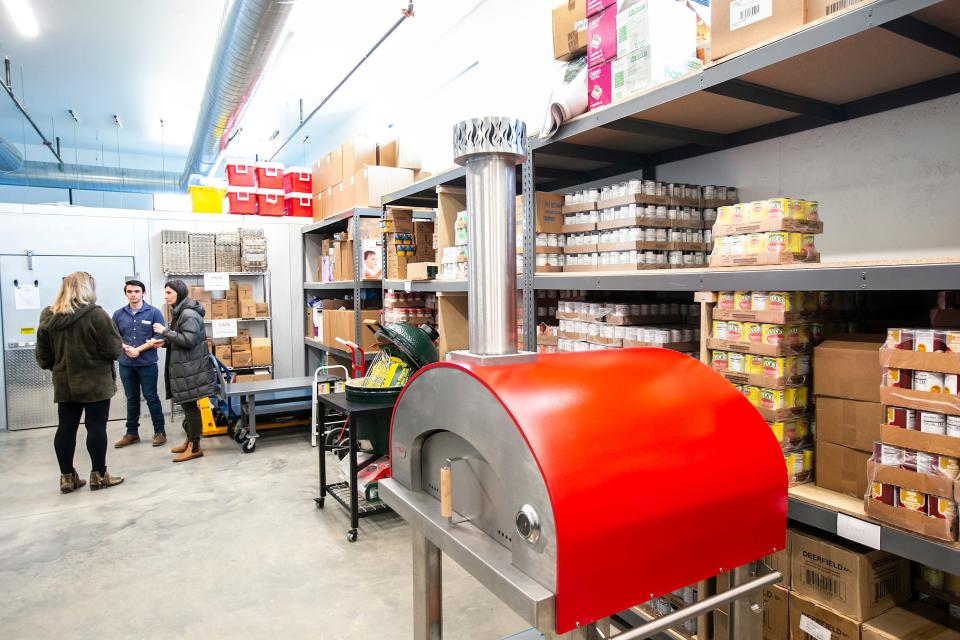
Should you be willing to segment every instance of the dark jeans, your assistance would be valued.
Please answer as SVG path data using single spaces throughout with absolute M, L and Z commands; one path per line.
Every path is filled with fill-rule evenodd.
M 183 426 L 188 440 L 193 443 L 200 442 L 202 431 L 202 420 L 199 407 L 197 405 L 197 401 L 192 401 L 181 404 L 185 417 Z
M 150 413 L 155 433 L 164 433 L 164 418 L 160 399 L 157 392 L 158 376 L 158 366 L 155 364 L 139 367 L 119 365 L 119 371 L 127 402 L 127 409 L 126 432 L 133 435 L 138 435 L 140 412 L 140 395 L 142 391 Z
M 106 428 L 110 404 L 110 399 L 92 403 L 64 402 L 58 403 L 59 422 L 54 441 L 59 467 L 62 474 L 70 474 L 74 471 L 73 461 L 76 445 L 77 434 L 81 417 L 85 416 L 86 438 L 86 447 L 91 459 L 92 470 L 104 474 L 106 467 L 107 432 Z

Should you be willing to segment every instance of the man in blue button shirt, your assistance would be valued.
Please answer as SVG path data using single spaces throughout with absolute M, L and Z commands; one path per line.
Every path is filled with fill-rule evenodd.
M 162 446 L 166 441 L 164 417 L 157 389 L 158 379 L 158 355 L 156 349 L 163 342 L 154 339 L 153 323 L 165 324 L 161 312 L 143 300 L 146 288 L 141 281 L 131 279 L 125 283 L 124 292 L 130 304 L 113 313 L 113 321 L 122 337 L 123 351 L 119 360 L 119 371 L 127 401 L 126 434 L 114 445 L 118 449 L 140 441 L 139 432 L 140 398 L 141 390 L 149 409 L 154 429 L 153 446 Z

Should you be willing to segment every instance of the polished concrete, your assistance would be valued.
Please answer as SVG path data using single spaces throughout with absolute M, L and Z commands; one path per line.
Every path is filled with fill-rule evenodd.
M 243 456 L 233 442 L 223 437 L 204 440 L 205 458 L 180 464 L 170 463 L 169 446 L 154 449 L 147 441 L 116 451 L 111 444 L 122 435 L 122 424 L 111 423 L 108 470 L 127 478 L 123 485 L 97 492 L 59 493 L 52 429 L 0 434 L 0 639 L 217 638 L 405 639 L 412 637 L 410 529 L 391 513 L 361 520 L 359 541 L 351 545 L 345 537 L 350 524 L 344 510 L 330 499 L 322 511 L 312 501 L 317 492 L 317 456 L 305 433 L 277 432 L 262 438 L 255 453 Z M 444 564 L 445 639 L 501 639 L 525 628 L 524 622 L 449 559 Z M 90 475 L 82 428 L 75 464 L 82 477 Z

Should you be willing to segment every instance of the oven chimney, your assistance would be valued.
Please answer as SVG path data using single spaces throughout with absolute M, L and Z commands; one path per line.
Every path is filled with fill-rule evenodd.
M 493 363 L 490 357 L 517 355 L 515 227 L 516 165 L 523 162 L 527 155 L 525 124 L 521 120 L 504 117 L 483 117 L 464 120 L 454 126 L 453 141 L 455 163 L 465 166 L 468 221 L 468 351 L 465 359 Z

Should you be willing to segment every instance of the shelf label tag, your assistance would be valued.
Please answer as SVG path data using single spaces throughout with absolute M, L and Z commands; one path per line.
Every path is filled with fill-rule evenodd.
M 729 30 L 733 31 L 773 16 L 773 4 L 772 0 L 733 0 L 730 2 L 729 15 Z
M 842 537 L 875 549 L 880 549 L 880 543 L 881 529 L 879 525 L 871 523 L 839 513 L 837 515 L 837 535 Z
M 212 321 L 212 336 L 214 339 L 221 338 L 237 337 L 237 319 L 216 319 Z
M 208 272 L 203 274 L 204 282 L 204 289 L 207 291 L 225 291 L 229 289 L 229 273 Z
M 801 613 L 800 618 L 799 629 L 805 632 L 817 640 L 831 640 L 832 636 L 830 630 Z
M 408 293 L 411 292 L 412 288 L 412 282 L 408 280 L 404 282 L 404 291 Z

